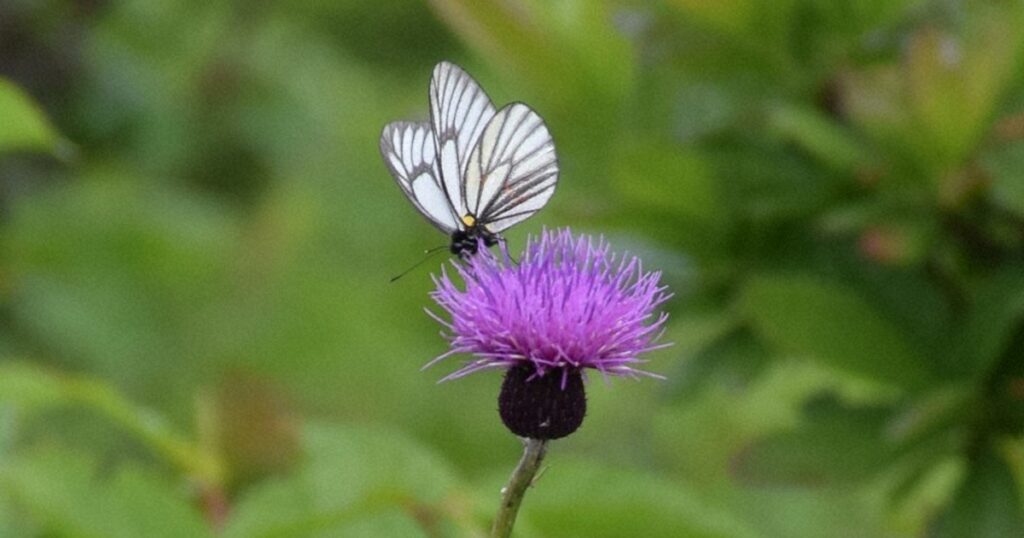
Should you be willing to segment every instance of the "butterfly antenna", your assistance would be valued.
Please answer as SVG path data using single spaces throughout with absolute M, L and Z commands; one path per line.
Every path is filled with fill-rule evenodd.
M 425 250 L 424 253 L 425 254 L 424 258 L 417 262 L 407 269 L 398 275 L 391 278 L 389 282 L 393 283 L 421 265 L 430 259 L 432 255 L 448 247 L 448 245 L 440 245 L 440 246 Z

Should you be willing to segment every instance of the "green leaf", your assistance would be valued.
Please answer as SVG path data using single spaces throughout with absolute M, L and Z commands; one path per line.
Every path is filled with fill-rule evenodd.
M 574 119 L 592 126 L 595 119 L 608 119 L 611 111 L 588 108 L 593 104 L 615 105 L 630 90 L 633 61 L 626 38 L 611 28 L 612 17 L 608 7 L 580 0 L 560 1 L 557 6 L 547 2 L 523 2 L 516 5 L 460 0 L 433 0 L 432 4 L 440 17 L 458 34 L 505 71 L 515 72 L 536 91 L 537 97 L 551 105 L 556 116 L 574 111 Z
M 702 221 L 709 221 L 721 215 L 719 197 L 711 170 L 698 154 L 682 151 L 677 147 L 662 144 L 637 142 L 620 145 L 620 152 L 617 156 L 613 173 L 615 184 L 624 199 L 637 204 L 646 210 L 662 211 L 680 217 Z M 664 176 L 669 172 L 673 176 L 668 182 Z
M 996 203 L 1014 212 L 1020 216 L 1024 216 L 1024 143 L 1018 142 L 997 149 L 985 154 L 981 160 L 981 164 L 991 177 L 991 195 Z
M 44 370 L 28 363 L 9 360 L 0 364 L 0 404 L 14 405 L 30 411 L 61 406 L 79 406 L 90 409 L 119 425 L 148 445 L 157 453 L 186 473 L 196 478 L 216 483 L 219 479 L 220 471 L 218 464 L 208 455 L 197 450 L 195 446 L 175 433 L 162 418 L 133 404 L 107 384 L 84 377 L 65 376 Z
M 721 191 L 721 199 L 729 201 L 721 205 L 724 212 L 733 218 L 733 223 L 747 219 L 764 221 L 810 215 L 824 209 L 834 200 L 839 184 L 833 174 L 826 173 L 807 158 L 797 155 L 789 148 L 781 144 L 756 142 L 752 144 L 719 144 L 704 152 L 705 158 L 711 163 L 718 178 L 728 178 L 728 181 L 719 181 L 718 187 Z
M 678 538 L 717 537 L 739 538 L 758 535 L 723 510 L 705 502 L 691 489 L 653 474 L 584 462 L 566 462 L 556 454 L 551 454 L 546 471 L 526 496 L 520 515 L 544 536 L 601 538 L 643 535 L 647 538 L 668 537 Z M 492 486 L 489 490 L 498 491 Z
M 669 376 L 670 392 L 680 398 L 691 398 L 697 396 L 703 388 L 722 385 L 733 387 L 743 387 L 747 385 L 767 367 L 770 362 L 770 355 L 764 348 L 763 344 L 746 330 L 738 330 L 723 336 L 704 346 L 682 363 L 677 371 Z
M 1024 369 L 1024 335 L 1019 326 L 1017 330 L 1001 356 L 998 365 L 990 375 L 987 390 L 991 396 L 989 401 L 992 408 L 990 420 L 993 429 L 1005 435 L 1014 437 L 1019 441 L 1024 441 Z M 1019 465 L 1016 469 L 1020 478 L 1024 482 L 1024 465 Z M 1014 457 L 1015 462 L 1024 464 L 1024 451 L 1020 451 L 1018 457 Z
M 135 538 L 143 536 L 157 538 L 201 538 L 212 534 L 200 515 L 183 493 L 188 490 L 157 476 L 128 467 L 119 468 L 113 478 L 105 478 L 98 472 L 94 463 L 70 453 L 45 451 L 8 461 L 0 470 L 0 487 L 40 527 L 63 536 L 90 538 Z
M 928 384 L 932 377 L 924 359 L 912 348 L 896 325 L 885 318 L 884 314 L 852 290 L 841 285 L 798 276 L 759 277 L 749 283 L 743 294 L 742 307 L 759 333 L 784 351 L 810 357 L 857 375 L 909 389 L 918 389 Z
M 975 380 L 981 380 L 986 377 L 1004 352 L 1024 319 L 1024 277 L 1017 268 L 1013 268 L 994 275 L 985 281 L 972 294 L 971 306 L 964 322 L 958 325 L 950 340 L 949 367 L 951 377 L 960 378 L 967 376 Z
M 770 115 L 769 124 L 777 135 L 798 145 L 817 159 L 827 165 L 842 171 L 853 172 L 856 168 L 867 164 L 868 156 L 866 149 L 845 129 L 814 109 L 791 106 L 776 108 Z
M 0 365 L 0 403 L 17 405 L 29 409 L 45 406 L 62 404 L 66 402 L 65 393 L 57 377 L 45 373 L 40 369 L 30 363 L 4 358 Z
M 959 35 L 929 26 L 920 27 L 910 36 L 902 63 L 853 72 L 847 79 L 846 101 L 852 121 L 894 153 L 901 154 L 933 180 L 947 179 L 949 171 L 959 167 L 985 137 L 996 109 L 1015 77 L 1024 40 L 1022 12 L 1017 5 L 1009 4 L 983 6 L 967 18 Z
M 34 150 L 53 151 L 58 148 L 59 136 L 41 110 L 26 93 L 8 80 L 0 78 L 0 152 L 24 150 Z
M 398 432 L 364 427 L 313 427 L 308 428 L 305 437 L 307 461 L 295 474 L 279 481 L 266 483 L 246 493 L 234 510 L 225 532 L 225 538 L 249 538 L 306 535 L 315 531 L 334 531 L 362 525 L 384 513 L 402 511 L 408 521 L 419 511 L 434 517 L 453 517 L 445 512 L 444 503 L 453 494 L 456 484 L 455 473 L 447 463 L 415 441 Z
M 751 49 L 758 48 L 758 53 L 772 59 L 774 54 L 781 54 L 785 49 L 787 42 L 791 35 L 792 20 L 797 2 L 789 0 L 774 2 L 764 2 L 760 0 L 724 0 L 713 2 L 698 0 L 673 0 L 670 5 L 681 12 L 685 17 L 706 28 L 724 36 Z M 755 47 L 758 42 L 761 46 Z
M 225 317 L 212 309 L 230 293 L 225 278 L 235 240 L 230 211 L 169 187 L 115 168 L 96 170 L 76 180 L 16 197 L 0 234 L 0 249 L 11 259 L 5 270 L 19 300 L 11 313 L 24 337 L 46 342 L 48 351 L 62 358 L 64 363 L 101 376 L 152 402 L 167 401 L 173 396 L 192 398 L 182 393 L 210 371 L 210 332 L 223 339 L 229 331 L 224 325 L 210 326 Z
M 805 4 L 808 11 L 804 16 L 811 22 L 805 22 L 805 33 L 818 37 L 822 42 L 815 42 L 818 49 L 825 48 L 827 50 L 812 50 L 807 53 L 818 54 L 840 51 L 833 50 L 842 42 L 842 52 L 848 52 L 846 48 L 857 46 L 867 32 L 880 32 L 888 29 L 886 27 L 900 20 L 908 10 L 921 4 L 924 0 L 855 0 L 839 3 L 828 0 L 811 0 Z M 835 57 L 826 55 L 822 60 Z
M 0 495 L 0 536 L 39 536 L 38 532 L 29 530 L 31 522 L 27 520 L 26 515 L 14 503 L 5 492 Z
M 747 32 L 757 18 L 757 10 L 758 6 L 756 0 L 724 0 L 720 2 L 710 3 L 697 0 L 674 0 L 671 4 L 691 18 L 722 33 L 739 35 Z
M 910 105 L 917 119 L 922 157 L 936 159 L 940 163 L 955 164 L 966 156 L 983 137 L 996 107 L 1018 69 L 1017 65 L 1024 40 L 1022 12 L 1018 6 L 983 8 L 970 18 L 962 36 L 951 36 L 929 27 L 916 34 L 909 44 L 906 66 Z
M 381 429 L 353 427 L 312 427 L 306 431 L 306 445 L 310 455 L 311 477 L 322 501 L 330 501 L 343 504 L 361 496 L 361 492 L 373 490 L 391 490 L 420 502 L 437 502 L 443 500 L 456 484 L 455 472 L 447 462 L 414 440 L 398 432 Z
M 810 486 L 847 485 L 872 478 L 885 469 L 893 460 L 897 447 L 886 437 L 884 429 L 889 413 L 886 408 L 856 408 L 840 406 L 831 400 L 823 400 L 813 404 L 805 419 L 805 423 L 795 430 L 771 434 L 755 442 L 742 451 L 736 460 L 734 469 L 738 476 L 748 482 L 758 484 L 790 484 Z
M 994 447 L 984 447 L 976 460 L 971 462 L 966 478 L 960 486 L 951 505 L 936 523 L 935 538 L 955 538 L 1024 536 L 1024 500 L 1021 495 L 1020 487 L 1014 480 L 1011 468 Z
M 408 513 L 397 509 L 383 511 L 376 515 L 359 519 L 349 524 L 328 530 L 320 531 L 315 534 L 316 538 L 375 538 L 392 536 L 397 537 L 420 538 L 430 538 L 434 536 L 448 536 L 448 534 L 432 533 L 426 529 Z
M 913 122 L 913 117 L 905 103 L 904 93 L 905 77 L 897 65 L 884 64 L 865 67 L 849 73 L 843 78 L 844 96 L 844 108 L 853 124 L 882 151 L 889 157 L 900 157 L 894 164 L 910 163 L 899 168 L 908 167 L 922 158 L 917 154 L 919 150 L 912 136 L 916 128 Z

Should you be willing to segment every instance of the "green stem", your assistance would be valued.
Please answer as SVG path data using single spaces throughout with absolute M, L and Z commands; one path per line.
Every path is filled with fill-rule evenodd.
M 506 538 L 510 537 L 520 505 L 527 489 L 532 483 L 539 469 L 546 452 L 546 440 L 541 440 L 526 438 L 524 442 L 524 452 L 519 462 L 502 491 L 502 501 L 495 519 L 490 538 Z

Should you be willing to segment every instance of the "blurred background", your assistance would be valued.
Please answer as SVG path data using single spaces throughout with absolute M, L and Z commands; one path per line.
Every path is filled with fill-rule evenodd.
M 435 385 L 459 358 L 422 373 L 419 367 L 446 349 L 437 324 L 423 313 L 439 258 L 390 285 L 387 279 L 420 259 L 423 249 L 447 242 L 407 202 L 380 161 L 377 137 L 387 121 L 427 118 L 427 88 L 433 64 L 446 58 L 467 68 L 498 105 L 523 100 L 543 115 L 555 139 L 562 169 L 560 186 L 546 209 L 507 234 L 514 251 L 543 226 L 564 226 L 609 237 L 617 249 L 640 254 L 675 292 L 666 339 L 676 344 L 648 357 L 667 382 L 590 379 L 590 415 L 578 433 L 551 446 L 548 471 L 526 498 L 517 537 L 1024 537 L 1024 5 L 1016 1 L 899 0 L 431 1 L 229 1 L 3 0 L 0 4 L 0 537 L 122 537 L 483 536 L 521 446 L 496 417 L 497 372 Z

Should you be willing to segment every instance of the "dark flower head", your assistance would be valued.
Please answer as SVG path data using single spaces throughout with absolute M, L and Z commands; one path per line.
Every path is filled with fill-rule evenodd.
M 471 353 L 478 358 L 444 379 L 452 379 L 483 369 L 529 365 L 539 377 L 553 370 L 592 368 L 610 375 L 649 374 L 635 368 L 644 352 L 664 346 L 655 344 L 668 314 L 655 314 L 655 309 L 670 297 L 658 283 L 660 272 L 645 273 L 636 257 L 614 255 L 605 239 L 594 240 L 587 236 L 574 237 L 568 229 L 544 231 L 539 238 L 530 237 L 520 263 L 512 263 L 503 245 L 501 256 L 484 249 L 462 265 L 455 265 L 465 288 L 460 290 L 445 271 L 435 281 L 437 288 L 431 296 L 450 316 L 450 322 L 431 314 L 447 328 L 452 349 L 429 364 L 456 353 Z
M 450 321 L 427 311 L 447 329 L 445 334 L 452 347 L 427 367 L 453 354 L 470 353 L 477 358 L 443 379 L 453 379 L 484 369 L 501 368 L 508 370 L 500 401 L 504 421 L 516 433 L 527 437 L 554 438 L 569 434 L 581 423 L 586 404 L 580 379 L 582 370 L 589 367 L 607 375 L 652 375 L 636 368 L 643 353 L 668 345 L 656 343 L 668 315 L 654 311 L 671 296 L 659 283 L 660 272 L 644 272 L 638 258 L 613 254 L 606 240 L 585 236 L 575 237 L 568 230 L 544 231 L 539 238 L 530 238 L 520 262 L 513 263 L 503 244 L 500 256 L 483 247 L 470 259 L 454 266 L 464 285 L 461 290 L 444 270 L 435 280 L 436 288 L 431 297 L 450 315 Z M 559 435 L 536 436 L 534 430 L 512 427 L 505 413 L 506 399 L 529 400 L 531 419 L 537 425 L 550 428 L 551 413 L 578 416 L 577 424 Z M 549 391 L 574 391 L 577 386 L 580 401 Z M 537 412 L 537 401 L 548 400 L 553 409 Z

